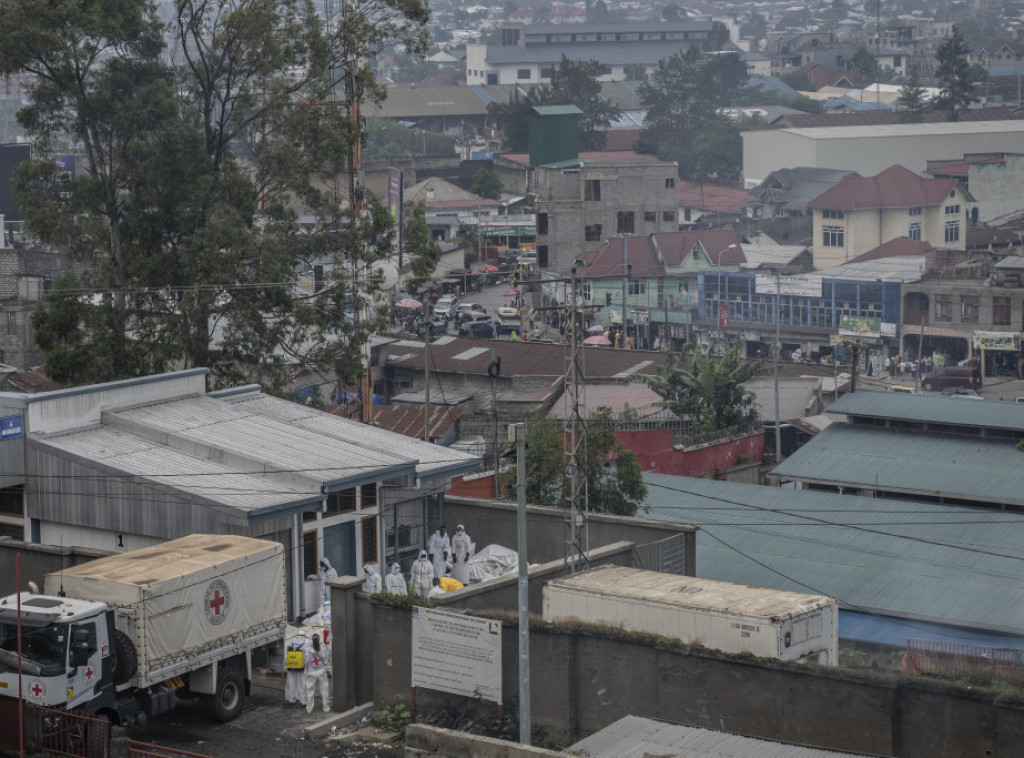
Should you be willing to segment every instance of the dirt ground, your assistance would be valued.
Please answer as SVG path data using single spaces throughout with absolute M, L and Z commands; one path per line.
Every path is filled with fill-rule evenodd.
M 283 679 L 279 683 L 272 678 L 261 678 L 253 687 L 242 713 L 236 720 L 225 724 L 215 723 L 208 719 L 200 702 L 196 700 L 180 701 L 173 712 L 155 718 L 147 724 L 128 730 L 128 738 L 218 758 L 253 758 L 258 755 L 279 758 L 402 758 L 405 748 L 381 743 L 374 739 L 362 739 L 358 744 L 346 745 L 328 737 L 312 740 L 304 739 L 303 728 L 321 721 L 327 716 L 318 706 L 311 715 L 298 705 L 284 702 Z

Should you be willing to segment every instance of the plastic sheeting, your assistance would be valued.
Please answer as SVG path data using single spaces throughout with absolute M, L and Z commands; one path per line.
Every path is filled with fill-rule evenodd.
M 470 583 L 474 584 L 501 576 L 516 573 L 518 569 L 518 555 L 516 551 L 496 544 L 487 546 L 477 553 L 467 562 L 469 579 Z

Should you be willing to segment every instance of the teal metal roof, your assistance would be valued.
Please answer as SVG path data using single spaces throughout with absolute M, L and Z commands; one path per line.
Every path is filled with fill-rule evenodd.
M 981 402 L 967 402 L 938 395 L 899 393 L 858 390 L 845 395 L 827 409 L 830 413 L 899 419 L 919 422 L 961 425 L 975 427 L 1024 431 L 1024 403 L 1017 403 L 988 400 Z
M 823 594 L 838 598 L 842 608 L 970 628 L 1024 635 L 1024 517 L 1017 514 L 971 508 L 872 498 L 645 473 L 651 519 L 697 525 L 697 576 L 785 590 Z
M 582 110 L 573 105 L 554 105 L 550 106 L 535 106 L 531 109 L 539 115 L 545 117 L 549 116 L 568 115 L 582 115 Z
M 988 503 L 1024 505 L 1024 455 L 1016 450 L 1012 441 L 983 438 L 898 431 L 876 427 L 833 423 L 772 470 L 771 474 L 781 479 L 878 489 L 909 494 L 916 493 Z

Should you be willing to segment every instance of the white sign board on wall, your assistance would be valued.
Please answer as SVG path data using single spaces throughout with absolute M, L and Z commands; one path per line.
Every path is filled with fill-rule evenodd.
M 443 691 L 501 703 L 501 622 L 415 606 L 411 609 L 412 627 L 412 686 Z

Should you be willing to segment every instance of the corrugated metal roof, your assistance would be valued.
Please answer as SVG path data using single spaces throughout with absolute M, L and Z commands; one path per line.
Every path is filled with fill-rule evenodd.
M 695 727 L 684 726 L 631 715 L 622 718 L 598 732 L 574 744 L 564 752 L 569 755 L 587 756 L 591 758 L 643 758 L 646 754 L 669 755 L 681 755 L 687 758 L 871 758 L 866 755 L 812 748 Z
M 223 401 L 237 408 L 287 426 L 292 426 L 341 444 L 345 449 L 356 448 L 382 460 L 401 459 L 415 461 L 415 474 L 422 479 L 435 479 L 470 473 L 478 469 L 481 462 L 479 457 L 436 445 L 294 403 L 262 394 L 252 396 L 224 397 Z
M 241 473 L 237 466 L 186 453 L 128 432 L 105 427 L 98 427 L 86 431 L 34 439 L 33 444 L 63 457 L 72 455 L 124 476 L 154 484 L 164 485 L 212 504 L 218 504 L 247 513 L 279 509 L 319 502 L 322 497 L 319 486 L 311 480 L 305 488 L 294 481 L 289 482 L 255 473 Z
M 833 424 L 772 470 L 772 475 L 784 480 L 810 481 L 912 494 L 919 493 L 986 503 L 1024 505 L 1024 460 L 1011 441 L 907 432 L 846 424 Z M 952 405 L 959 401 L 941 398 Z
M 643 477 L 648 489 L 649 519 L 697 525 L 697 576 L 767 587 L 825 594 L 839 599 L 841 607 L 916 620 L 1024 635 L 1024 517 L 994 510 L 892 500 L 647 473 Z M 838 426 L 833 425 L 812 440 L 809 445 Z
M 1024 404 L 988 400 L 983 403 L 962 403 L 937 395 L 899 393 L 859 390 L 845 395 L 828 408 L 831 413 L 942 424 L 962 425 L 973 428 L 1024 431 Z
M 191 397 L 103 414 L 103 424 L 153 439 L 163 436 L 166 446 L 181 449 L 209 447 L 217 450 L 220 455 L 233 456 L 246 463 L 234 470 L 259 471 L 281 471 L 318 481 L 331 491 L 415 473 L 416 458 L 403 456 L 399 453 L 385 453 L 361 443 L 345 442 L 324 434 L 311 434 L 310 430 L 260 414 L 246 407 L 206 397 Z M 314 410 L 328 419 L 342 420 Z

